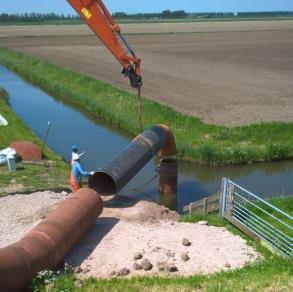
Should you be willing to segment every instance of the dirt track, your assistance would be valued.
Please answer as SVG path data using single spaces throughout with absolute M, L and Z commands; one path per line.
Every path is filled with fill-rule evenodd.
M 129 35 L 128 39 L 143 61 L 142 65 L 144 82 L 143 94 L 167 104 L 185 113 L 203 118 L 206 122 L 224 124 L 230 126 L 265 121 L 293 121 L 293 21 L 271 21 L 265 22 L 192 23 L 184 24 L 175 24 L 125 25 L 123 30 L 127 33 L 148 33 L 143 35 Z M 44 58 L 63 66 L 128 89 L 128 81 L 119 75 L 120 67 L 115 60 L 97 40 L 85 26 L 63 27 L 43 27 L 0 27 L 0 47 L 9 47 Z M 181 32 L 178 34 L 165 34 L 168 32 Z

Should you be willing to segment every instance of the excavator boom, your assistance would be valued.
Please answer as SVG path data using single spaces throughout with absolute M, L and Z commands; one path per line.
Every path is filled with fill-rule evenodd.
M 119 26 L 109 12 L 101 0 L 67 0 L 70 4 L 83 19 L 104 44 L 116 58 L 119 61 L 123 68 L 122 75 L 129 77 L 131 87 L 140 89 L 142 85 L 142 79 L 140 75 L 140 59 L 136 57 L 136 55 L 123 35 Z M 125 48 L 121 45 L 125 45 Z

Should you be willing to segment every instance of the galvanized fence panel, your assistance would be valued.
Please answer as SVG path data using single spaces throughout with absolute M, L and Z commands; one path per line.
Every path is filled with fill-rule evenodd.
M 245 231 L 250 235 L 258 238 L 264 241 L 279 253 L 285 256 L 293 256 L 293 227 L 292 225 L 293 217 L 256 195 L 252 193 L 226 178 L 224 178 L 222 183 L 221 202 L 221 206 L 220 210 L 221 216 L 225 218 Z

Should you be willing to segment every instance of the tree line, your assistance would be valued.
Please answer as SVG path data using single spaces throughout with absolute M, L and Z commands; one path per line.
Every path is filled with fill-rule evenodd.
M 293 16 L 293 11 L 278 11 L 270 12 L 272 11 L 264 12 L 236 12 L 238 13 L 230 12 L 207 12 L 209 13 L 201 12 L 186 12 L 183 10 L 179 10 L 173 11 L 169 10 L 165 10 L 160 13 L 146 13 L 128 14 L 124 12 L 117 12 L 112 15 L 117 19 L 156 19 L 154 18 L 161 19 L 170 19 L 175 18 L 173 19 L 184 18 L 219 18 L 224 17 L 222 18 L 229 17 L 278 17 Z
M 178 19 L 187 18 L 204 19 L 215 18 L 238 17 L 280 17 L 293 16 L 293 11 L 261 12 L 240 12 L 236 13 L 230 12 L 222 12 L 204 13 L 202 12 L 198 13 L 194 13 L 186 12 L 183 10 L 179 10 L 173 11 L 169 10 L 165 10 L 159 13 L 144 13 L 128 14 L 124 12 L 117 12 L 112 15 L 116 19 Z M 16 22 L 14 23 L 21 22 L 23 23 L 28 22 L 34 22 L 38 23 L 54 21 L 80 21 L 79 15 L 68 15 L 52 13 L 43 14 L 37 13 L 11 14 L 3 13 L 0 16 L 0 22 Z
M 269 12 L 240 12 L 236 15 L 238 16 L 243 17 L 280 17 L 293 16 L 293 11 L 277 11 L 273 12 L 267 11 Z
M 0 22 L 22 22 L 20 23 L 27 22 L 34 22 L 39 23 L 51 21 L 62 21 L 71 20 L 69 21 L 76 20 L 80 20 L 80 17 L 76 15 L 69 15 L 50 13 L 45 14 L 37 13 L 33 13 L 15 14 L 11 14 L 3 13 L 1 14 L 0 15 Z
M 117 12 L 113 14 L 114 17 L 118 19 L 141 19 L 139 18 L 148 19 L 171 19 L 186 18 L 191 17 L 195 18 L 196 17 L 200 18 L 217 17 L 225 17 L 234 16 L 234 13 L 230 12 L 224 13 L 225 12 L 204 13 L 194 13 L 186 12 L 183 10 L 179 10 L 173 11 L 169 10 L 165 10 L 160 13 L 143 13 L 131 14 L 127 14 L 124 12 Z

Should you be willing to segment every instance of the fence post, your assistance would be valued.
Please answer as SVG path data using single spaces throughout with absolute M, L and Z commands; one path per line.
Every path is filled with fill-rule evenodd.
M 227 191 L 228 179 L 226 178 L 222 178 L 221 194 L 220 203 L 220 215 L 223 219 L 224 215 L 224 214 L 226 210 L 226 201 Z
M 189 205 L 189 220 L 191 218 L 192 208 L 192 201 Z
M 206 214 L 208 213 L 208 199 L 206 196 L 203 200 L 203 213 Z
M 234 202 L 234 196 L 235 186 L 231 184 L 229 185 L 228 196 L 228 206 L 230 215 L 233 216 Z

